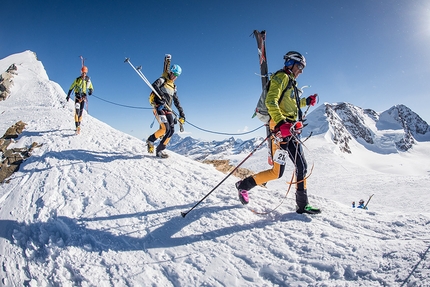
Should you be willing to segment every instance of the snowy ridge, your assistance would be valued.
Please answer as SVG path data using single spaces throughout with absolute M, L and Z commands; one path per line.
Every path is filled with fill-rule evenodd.
M 293 190 L 286 196 L 292 169 L 288 164 L 283 178 L 269 183 L 266 188 L 256 188 L 251 191 L 249 209 L 239 203 L 234 185 L 238 178 L 230 177 L 202 203 L 183 219 L 179 213 L 190 208 L 226 176 L 214 168 L 168 150 L 170 157 L 165 161 L 147 153 L 144 142 L 114 129 L 85 113 L 80 136 L 74 136 L 73 102 L 65 103 L 65 93 L 44 75 L 43 66 L 29 50 L 0 60 L 0 69 L 5 70 L 14 62 L 18 67 L 10 97 L 0 104 L 0 130 L 4 131 L 19 119 L 29 124 L 13 146 L 20 147 L 35 142 L 43 143 L 11 178 L 10 183 L 0 185 L 0 285 L 5 286 L 400 286 L 430 286 L 429 257 L 430 236 L 429 232 L 430 212 L 420 207 L 429 202 L 430 164 L 428 142 L 418 142 L 407 153 L 377 154 L 350 140 L 351 154 L 341 152 L 329 136 L 329 127 L 319 122 L 313 128 L 324 132 L 310 138 L 306 143 L 307 160 L 316 166 L 307 183 L 311 203 L 322 208 L 323 214 L 316 216 L 295 214 Z M 266 168 L 266 149 L 261 149 L 243 165 L 256 171 Z M 365 199 L 375 193 L 367 211 L 349 207 L 352 200 Z M 228 152 L 231 161 L 236 163 L 244 158 L 243 153 Z M 267 211 L 277 208 L 267 215 L 258 215 L 248 210 Z

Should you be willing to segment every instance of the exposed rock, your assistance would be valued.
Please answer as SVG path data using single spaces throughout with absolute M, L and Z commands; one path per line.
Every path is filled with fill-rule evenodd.
M 334 143 L 338 145 L 339 148 L 342 152 L 351 153 L 351 148 L 350 150 L 349 143 L 351 139 L 352 139 L 350 135 L 343 124 L 342 120 L 339 118 L 334 110 L 332 105 L 326 104 L 326 113 L 328 120 L 329 123 L 333 130 L 333 137 L 332 139 Z
M 27 124 L 21 121 L 19 121 L 10 127 L 2 137 L 2 139 L 8 139 L 17 138 L 22 132 Z
M 214 166 L 217 170 L 222 172 L 226 174 L 230 173 L 235 167 L 236 166 L 230 165 L 229 160 L 204 160 L 203 163 L 210 164 L 214 165 Z M 247 169 L 243 168 L 239 168 L 233 172 L 233 175 L 242 179 L 253 174 L 253 172 Z
M 10 93 L 10 89 L 13 84 L 12 80 L 15 74 L 16 74 L 17 68 L 15 64 L 12 64 L 6 71 L 0 75 L 0 101 L 5 100 L 9 97 Z
M 1 161 L 0 168 L 0 183 L 3 183 L 8 178 L 15 172 L 19 169 L 20 164 L 26 159 L 31 156 L 32 151 L 36 148 L 43 145 L 35 142 L 32 143 L 30 147 L 21 148 L 17 148 L 7 149 L 9 145 L 13 142 L 13 139 L 18 137 L 22 132 L 25 128 L 26 124 L 21 121 L 19 121 L 9 128 L 0 140 Z

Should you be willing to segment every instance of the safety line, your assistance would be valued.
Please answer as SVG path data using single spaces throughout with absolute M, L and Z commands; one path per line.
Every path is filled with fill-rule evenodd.
M 238 133 L 227 133 L 212 131 L 205 129 L 199 127 L 193 124 L 186 120 L 185 122 L 197 129 L 201 130 L 202 131 L 215 134 L 224 135 L 237 136 L 244 135 L 252 133 L 265 126 L 263 123 L 263 125 L 252 130 L 248 132 Z M 120 106 L 128 108 L 141 109 L 153 109 L 153 107 L 145 108 L 147 107 L 142 107 L 130 106 L 117 103 L 106 100 L 101 98 L 94 95 L 91 96 L 94 97 L 98 99 L 114 105 Z

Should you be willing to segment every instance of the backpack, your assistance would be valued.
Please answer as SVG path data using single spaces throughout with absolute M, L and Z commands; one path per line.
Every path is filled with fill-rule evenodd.
M 258 119 L 265 123 L 268 123 L 271 119 L 266 105 L 265 103 L 266 97 L 270 87 L 270 82 L 272 81 L 268 81 L 262 92 L 258 101 L 257 104 L 253 117 L 257 116 Z M 292 87 L 293 83 L 290 79 L 287 85 L 287 86 L 282 92 L 279 100 L 278 103 L 280 103 L 286 91 Z M 282 72 L 284 73 L 286 72 L 282 69 L 276 72 L 276 73 L 272 75 L 272 77 L 277 74 Z
M 157 105 L 156 102 L 161 100 L 152 90 L 149 96 L 149 99 L 148 99 L 151 106 L 155 106 Z M 163 74 L 162 78 L 165 80 L 160 88 L 164 86 L 166 84 L 167 80 L 167 79 Z M 173 85 L 176 91 L 176 86 L 174 83 Z M 160 94 L 158 95 L 161 97 L 164 95 Z
M 162 76 L 165 80 L 165 82 L 163 84 L 166 82 L 168 75 L 168 74 L 170 70 L 171 56 L 170 54 L 166 54 L 164 58 L 163 71 Z M 149 104 L 150 102 L 151 106 L 156 106 L 155 99 L 158 98 L 156 94 L 153 92 L 151 92 L 149 96 Z M 162 96 L 161 94 L 160 96 Z

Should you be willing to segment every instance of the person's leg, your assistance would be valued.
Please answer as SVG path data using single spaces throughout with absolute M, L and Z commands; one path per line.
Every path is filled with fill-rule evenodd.
M 154 114 L 159 124 L 159 128 L 156 132 L 149 136 L 146 142 L 147 146 L 148 153 L 153 153 L 154 151 L 154 143 L 157 139 L 166 134 L 168 121 L 166 116 L 163 111 L 158 111 L 154 108 Z
M 163 152 L 166 148 L 167 144 L 169 143 L 170 139 L 174 132 L 174 119 L 171 113 L 166 115 L 167 123 L 165 124 L 166 130 L 166 131 L 159 145 L 157 146 L 156 151 L 156 155 L 159 157 L 165 158 L 169 156 L 167 154 Z

